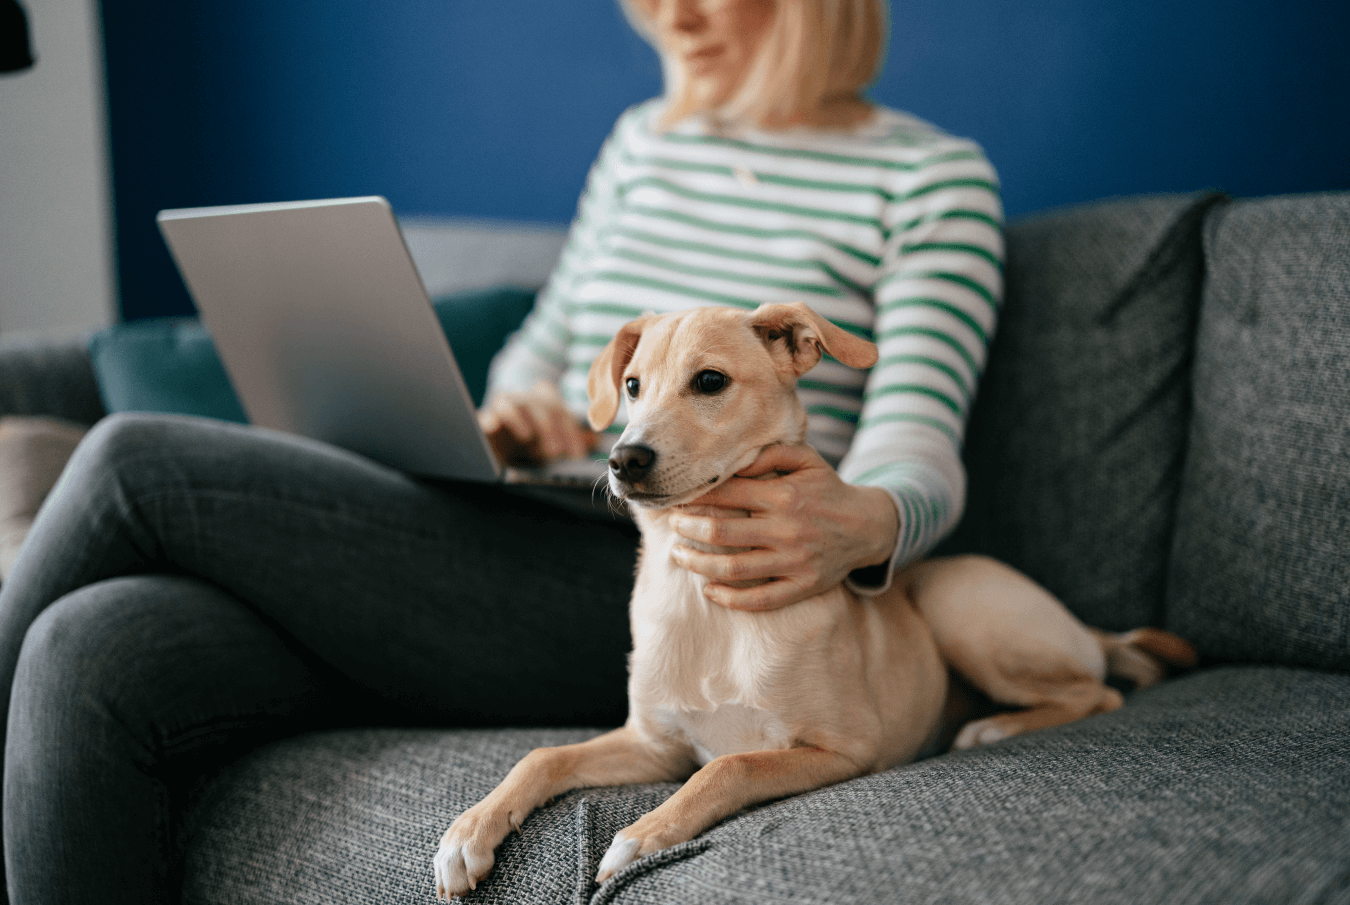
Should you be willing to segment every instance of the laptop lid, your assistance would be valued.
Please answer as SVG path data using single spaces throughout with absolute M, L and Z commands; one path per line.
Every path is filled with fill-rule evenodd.
M 502 473 L 478 424 L 471 398 L 387 201 L 378 197 L 167 210 L 157 216 L 159 227 L 215 344 L 250 423 L 332 443 L 413 474 L 486 482 L 498 480 Z

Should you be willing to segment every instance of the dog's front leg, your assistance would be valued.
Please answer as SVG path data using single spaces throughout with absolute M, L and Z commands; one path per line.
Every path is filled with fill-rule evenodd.
M 512 829 L 518 830 L 528 814 L 556 796 L 576 788 L 684 779 L 692 765 L 677 751 L 665 750 L 643 739 L 636 731 L 626 726 L 582 743 L 551 748 L 536 749 L 523 758 L 488 796 L 462 814 L 444 834 L 434 861 L 437 898 L 464 895 L 486 876 L 493 865 L 495 849 Z
M 814 747 L 796 747 L 781 750 L 761 751 L 721 756 L 711 761 L 691 777 L 672 797 L 630 826 L 617 833 L 600 866 L 596 882 L 603 882 L 623 867 L 641 857 L 688 840 L 741 809 L 770 800 L 804 792 L 859 776 L 865 771 L 841 754 Z

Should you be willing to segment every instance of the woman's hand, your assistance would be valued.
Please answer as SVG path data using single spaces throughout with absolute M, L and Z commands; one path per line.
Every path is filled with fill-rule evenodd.
M 496 393 L 478 412 L 479 423 L 499 459 L 509 464 L 541 464 L 553 459 L 582 457 L 594 447 L 596 435 L 577 421 L 567 409 L 556 386 L 549 381 L 540 381 L 526 392 L 504 391 Z
M 710 545 L 751 549 L 731 554 L 706 553 L 678 543 L 672 554 L 677 565 L 710 578 L 704 594 L 713 602 L 732 609 L 769 610 L 796 602 L 838 585 L 852 570 L 889 561 L 899 533 L 899 518 L 892 497 L 882 488 L 848 485 L 811 447 L 778 445 L 765 449 L 755 462 L 722 485 L 687 506 L 749 511 L 750 518 L 697 515 L 682 507 L 669 521 L 678 536 Z M 727 582 L 757 581 L 765 582 L 752 587 L 732 587 Z M 779 475 L 757 480 L 752 478 L 778 471 Z

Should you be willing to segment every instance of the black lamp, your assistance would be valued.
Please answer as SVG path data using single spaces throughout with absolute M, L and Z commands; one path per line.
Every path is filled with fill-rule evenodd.
M 27 18 L 23 9 L 16 0 L 0 0 L 0 73 L 16 72 L 31 67 L 34 62 L 30 45 Z

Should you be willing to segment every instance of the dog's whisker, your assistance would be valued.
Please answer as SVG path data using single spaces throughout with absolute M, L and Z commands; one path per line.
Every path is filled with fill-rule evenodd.
M 603 494 L 605 505 L 612 514 L 619 515 L 624 514 L 623 501 L 615 494 L 610 486 L 606 475 L 600 475 L 592 485 L 592 501 L 594 505 L 596 492 Z

